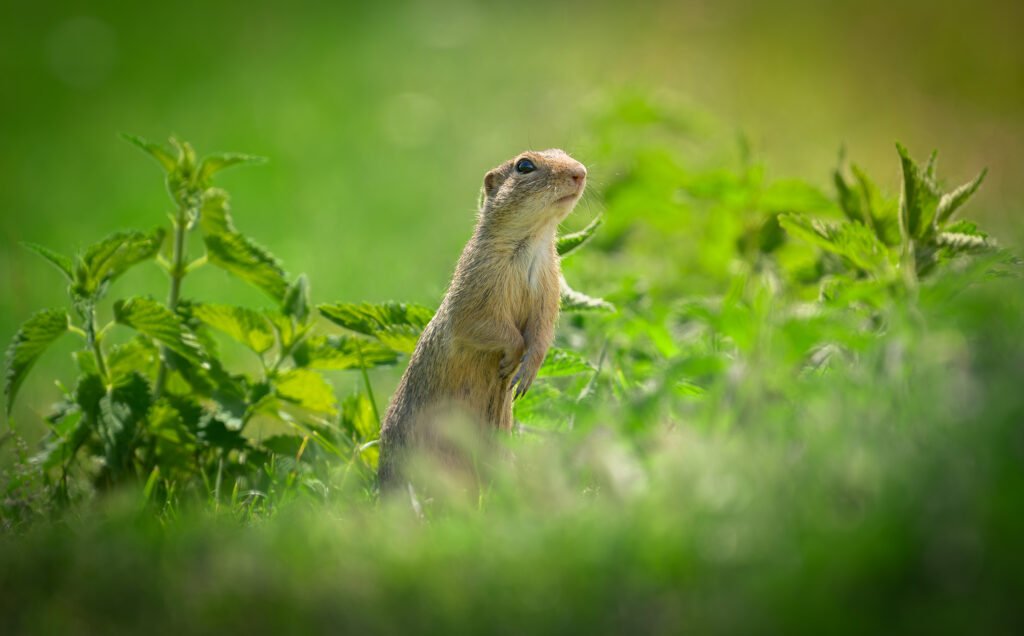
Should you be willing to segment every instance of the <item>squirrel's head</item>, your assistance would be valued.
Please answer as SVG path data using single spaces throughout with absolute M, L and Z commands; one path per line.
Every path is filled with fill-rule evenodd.
M 538 228 L 558 223 L 570 213 L 584 191 L 587 173 L 585 166 L 560 149 L 552 149 L 543 151 L 527 151 L 491 170 L 484 177 L 480 209 L 481 215 L 488 220 L 503 227 L 527 229 Z

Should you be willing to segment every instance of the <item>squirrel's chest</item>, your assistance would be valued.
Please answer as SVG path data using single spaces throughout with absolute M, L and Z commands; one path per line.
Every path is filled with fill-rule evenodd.
M 526 288 L 532 293 L 536 293 L 542 289 L 545 278 L 551 276 L 553 269 L 557 265 L 553 247 L 554 235 L 549 236 L 543 236 L 533 241 L 522 250 L 519 266 L 520 277 Z

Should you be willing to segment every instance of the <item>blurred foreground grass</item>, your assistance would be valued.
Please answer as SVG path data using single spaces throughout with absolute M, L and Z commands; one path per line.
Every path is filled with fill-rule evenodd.
M 1019 633 L 1022 624 L 1024 448 L 1019 380 L 1024 358 L 1019 284 L 993 283 L 893 324 L 894 334 L 866 365 L 800 383 L 800 400 L 747 404 L 747 416 L 730 428 L 701 428 L 685 423 L 632 437 L 619 432 L 643 417 L 633 408 L 586 412 L 576 434 L 517 443 L 517 464 L 499 471 L 481 509 L 454 504 L 425 522 L 416 520 L 405 502 L 380 509 L 343 498 L 297 498 L 270 517 L 242 523 L 229 510 L 216 515 L 189 506 L 158 517 L 134 491 L 0 537 L 0 625 L 5 633 L 212 633 L 222 630 L 273 633 L 370 631 L 374 633 L 677 633 L 688 630 L 722 633 Z

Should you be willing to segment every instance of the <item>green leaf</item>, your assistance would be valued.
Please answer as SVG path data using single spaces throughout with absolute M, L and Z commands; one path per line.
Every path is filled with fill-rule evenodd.
M 987 168 L 981 171 L 975 179 L 970 182 L 964 184 L 949 193 L 943 194 L 939 202 L 936 217 L 936 223 L 939 227 L 946 222 L 979 188 L 987 174 Z
M 860 221 L 870 225 L 871 217 L 869 211 L 865 209 L 868 204 L 862 200 L 861 192 L 854 189 L 851 184 L 848 184 L 844 175 L 841 161 L 840 165 L 833 171 L 833 178 L 837 193 L 839 205 L 845 216 L 852 221 Z
M 288 316 L 293 317 L 300 323 L 305 323 L 309 316 L 311 304 L 308 279 L 305 274 L 302 274 L 288 287 L 282 305 L 283 313 Z
M 80 296 L 95 298 L 101 294 L 106 285 L 121 275 L 132 266 L 155 256 L 159 251 L 165 236 L 165 229 L 159 228 L 149 234 L 138 232 L 120 232 L 109 236 L 99 242 L 88 247 L 80 258 L 81 272 L 84 278 L 76 277 L 75 290 Z
M 800 214 L 780 214 L 779 223 L 791 235 L 837 255 L 844 257 L 857 268 L 867 272 L 877 274 L 882 273 L 888 263 L 888 252 L 872 231 L 859 222 L 829 223 L 816 219 L 811 219 Z
M 538 378 L 569 376 L 596 370 L 579 352 L 552 347 L 548 351 L 544 361 L 538 373 Z
M 275 311 L 264 310 L 263 315 L 270 322 L 278 336 L 279 343 L 284 350 L 290 347 L 298 334 L 292 321 L 289 317 Z
M 899 208 L 897 200 L 885 200 L 877 187 L 863 170 L 857 164 L 851 164 L 850 169 L 856 179 L 867 220 L 866 224 L 873 229 L 877 237 L 885 244 L 891 246 L 899 245 L 901 241 L 899 225 Z
M 126 300 L 119 300 L 114 305 L 114 316 L 116 322 L 133 328 L 163 345 L 185 358 L 196 363 L 202 362 L 203 354 L 196 336 L 184 324 L 180 318 L 163 305 L 154 300 L 140 297 L 134 297 Z
M 56 267 L 64 274 L 68 281 L 72 281 L 74 277 L 73 270 L 73 263 L 71 259 L 50 249 L 38 244 L 29 242 L 23 242 L 22 245 L 26 248 L 39 255 Z
M 412 325 L 394 325 L 378 330 L 375 334 L 378 340 L 391 349 L 400 353 L 409 354 L 413 353 L 423 329 Z
M 151 401 L 150 387 L 147 381 L 137 373 L 133 373 L 125 383 L 111 388 L 99 401 L 98 433 L 103 444 L 106 466 L 115 473 L 122 472 L 128 469 L 133 451 L 133 444 L 139 424 L 144 420 L 149 409 Z
M 568 312 L 593 311 L 604 311 L 608 312 L 615 311 L 614 305 L 602 299 L 588 296 L 571 288 L 563 277 L 560 281 L 560 299 L 561 311 Z
M 937 182 L 936 181 L 937 150 L 933 150 L 930 156 L 924 172 L 926 179 L 933 183 Z
M 6 371 L 4 392 L 7 399 L 6 410 L 10 414 L 16 395 L 28 372 L 48 346 L 69 330 L 69 317 L 65 311 L 49 309 L 38 312 L 21 325 L 6 352 Z
M 572 233 L 559 237 L 556 244 L 557 252 L 560 257 L 566 256 L 573 252 L 590 240 L 596 231 L 603 223 L 603 215 L 597 215 L 588 225 L 578 232 Z
M 138 372 L 148 376 L 155 371 L 159 358 L 159 352 L 149 339 L 140 335 L 125 343 L 111 346 L 106 355 L 106 366 L 111 377 L 115 380 L 121 377 L 129 375 L 133 372 Z
M 163 146 L 146 140 L 140 137 L 128 134 L 122 133 L 121 137 L 139 148 L 157 160 L 165 171 L 169 173 L 175 169 L 177 161 Z
M 236 232 L 230 212 L 230 200 L 227 192 L 218 188 L 208 188 L 203 194 L 200 206 L 199 227 L 204 234 L 232 234 Z
M 275 344 L 276 339 L 270 323 L 262 313 L 247 308 L 234 306 L 210 304 L 200 304 L 193 307 L 192 313 L 196 318 L 211 327 L 220 331 L 259 354 L 266 352 Z
M 76 363 L 81 374 L 99 374 L 98 367 L 95 355 L 91 349 L 84 349 L 72 353 L 72 356 Z
M 567 399 L 565 394 L 550 383 L 542 383 L 533 385 L 528 393 L 514 403 L 514 419 L 545 429 L 552 430 L 563 425 L 569 419 Z
M 33 457 L 31 463 L 45 470 L 60 466 L 70 461 L 79 448 L 88 437 L 90 430 L 90 422 L 83 415 L 81 411 L 77 410 L 62 418 L 60 431 L 54 429 L 48 438 L 42 451 Z
M 281 434 L 265 438 L 260 442 L 263 447 L 276 454 L 291 457 L 297 456 L 303 444 L 304 437 L 296 435 L 285 435 Z
M 313 411 L 332 415 L 337 413 L 337 401 L 331 384 L 318 372 L 308 369 L 299 368 L 290 370 L 279 377 L 275 382 L 276 394 L 282 399 Z
M 422 331 L 433 316 L 433 311 L 426 307 L 410 303 L 387 302 L 382 304 L 360 303 L 319 304 L 318 309 L 325 318 L 344 328 L 367 335 L 377 337 L 380 332 L 396 326 L 409 326 Z
M 345 399 L 342 405 L 340 421 L 341 427 L 351 432 L 361 443 L 379 438 L 379 426 L 374 413 L 373 405 L 365 393 L 359 392 Z
M 955 232 L 940 232 L 937 237 L 937 245 L 948 248 L 954 253 L 983 251 L 994 248 L 995 244 L 985 236 L 980 234 Z
M 248 442 L 239 429 L 229 425 L 217 416 L 206 414 L 200 422 L 196 434 L 198 440 L 206 445 L 226 451 L 237 450 L 244 450 L 248 448 Z
M 394 364 L 398 357 L 392 349 L 377 342 L 353 336 L 310 336 L 298 346 L 293 354 L 296 364 L 300 366 L 326 370 L 340 370 L 361 368 L 364 363 L 367 368 Z
M 231 166 L 242 164 L 262 164 L 268 160 L 264 157 L 239 153 L 222 153 L 210 155 L 204 158 L 201 163 L 199 169 L 200 180 L 205 183 L 209 181 L 213 174 Z
M 921 238 L 929 231 L 935 214 L 939 198 L 935 184 L 910 157 L 906 148 L 897 142 L 897 148 L 901 161 L 903 181 L 899 212 L 900 226 L 902 235 L 906 241 Z
M 672 390 L 675 395 L 682 398 L 695 399 L 700 399 L 704 397 L 706 393 L 706 389 L 692 382 L 685 380 L 679 380 L 672 386 Z
M 224 233 L 204 235 L 204 241 L 208 252 L 209 262 L 225 270 L 231 274 L 263 291 L 276 301 L 281 302 L 288 287 L 285 273 L 279 261 L 265 249 L 238 233 Z

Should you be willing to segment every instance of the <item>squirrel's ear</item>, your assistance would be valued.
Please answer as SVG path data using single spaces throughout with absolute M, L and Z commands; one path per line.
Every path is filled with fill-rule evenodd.
M 495 169 L 490 171 L 485 175 L 483 185 L 483 195 L 488 198 L 494 195 L 500 184 L 499 182 L 500 174 L 499 170 Z

